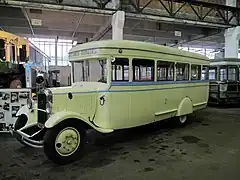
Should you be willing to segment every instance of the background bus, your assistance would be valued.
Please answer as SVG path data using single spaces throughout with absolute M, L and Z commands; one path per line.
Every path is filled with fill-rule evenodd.
M 49 57 L 43 52 L 28 40 L 24 38 L 4 31 L 0 31 L 0 88 L 31 88 L 34 92 L 37 87 L 36 83 L 35 78 L 38 72 L 44 73 L 47 79 L 47 75 L 50 57 Z

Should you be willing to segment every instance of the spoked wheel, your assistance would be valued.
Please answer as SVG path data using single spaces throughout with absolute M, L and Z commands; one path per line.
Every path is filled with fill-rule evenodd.
M 62 165 L 70 163 L 80 158 L 81 154 L 82 154 L 85 142 L 85 132 L 84 128 L 80 126 L 77 122 L 71 121 L 67 121 L 62 123 L 61 123 L 56 126 L 52 128 L 47 130 L 44 137 L 44 151 L 47 157 L 52 161 L 57 164 Z

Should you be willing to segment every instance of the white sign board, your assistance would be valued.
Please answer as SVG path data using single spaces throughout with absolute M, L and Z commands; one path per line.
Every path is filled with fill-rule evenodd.
M 0 89 L 0 131 L 7 131 L 9 126 L 14 124 L 17 118 L 16 119 L 16 114 L 21 107 L 27 104 L 27 99 L 31 97 L 31 89 Z
M 181 37 L 181 31 L 174 31 L 175 36 L 177 36 Z
M 40 19 L 31 19 L 31 24 L 34 26 L 42 26 L 42 20 Z

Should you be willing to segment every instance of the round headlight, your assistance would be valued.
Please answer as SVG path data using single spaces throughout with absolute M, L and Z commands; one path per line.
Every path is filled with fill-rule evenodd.
M 51 102 L 47 102 L 49 103 L 46 103 L 46 112 L 49 114 L 51 114 L 52 110 L 52 106 Z
M 32 109 L 33 105 L 33 100 L 30 98 L 28 98 L 27 101 L 27 107 L 30 109 Z
M 44 75 L 42 74 L 38 74 L 36 78 L 36 83 L 38 84 L 42 84 L 44 81 Z

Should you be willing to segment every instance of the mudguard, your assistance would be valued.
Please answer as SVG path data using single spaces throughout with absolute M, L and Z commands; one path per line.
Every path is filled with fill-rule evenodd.
M 178 110 L 176 116 L 180 116 L 193 113 L 193 105 L 191 100 L 189 99 L 191 98 L 185 97 L 181 102 L 179 105 Z
M 62 112 L 58 112 L 50 116 L 50 117 L 45 123 L 45 127 L 47 128 L 51 128 L 55 126 L 61 122 L 67 119 L 74 119 L 85 122 L 86 123 L 96 130 L 102 133 L 108 133 L 113 132 L 113 129 L 106 129 L 99 127 L 98 127 L 92 123 L 85 117 L 81 116 L 77 113 L 69 111 L 60 111 Z
M 27 116 L 30 112 L 29 108 L 28 108 L 26 104 L 25 106 L 21 107 L 16 114 L 16 116 L 19 116 L 23 114 Z
M 28 124 L 36 123 L 37 121 L 37 113 L 36 113 L 37 111 L 35 107 L 33 108 L 35 109 L 30 110 L 27 106 L 26 104 L 25 106 L 21 107 L 17 113 L 16 115 L 17 117 L 22 115 L 26 115 L 28 120 L 26 125 L 24 126 L 30 125 Z

